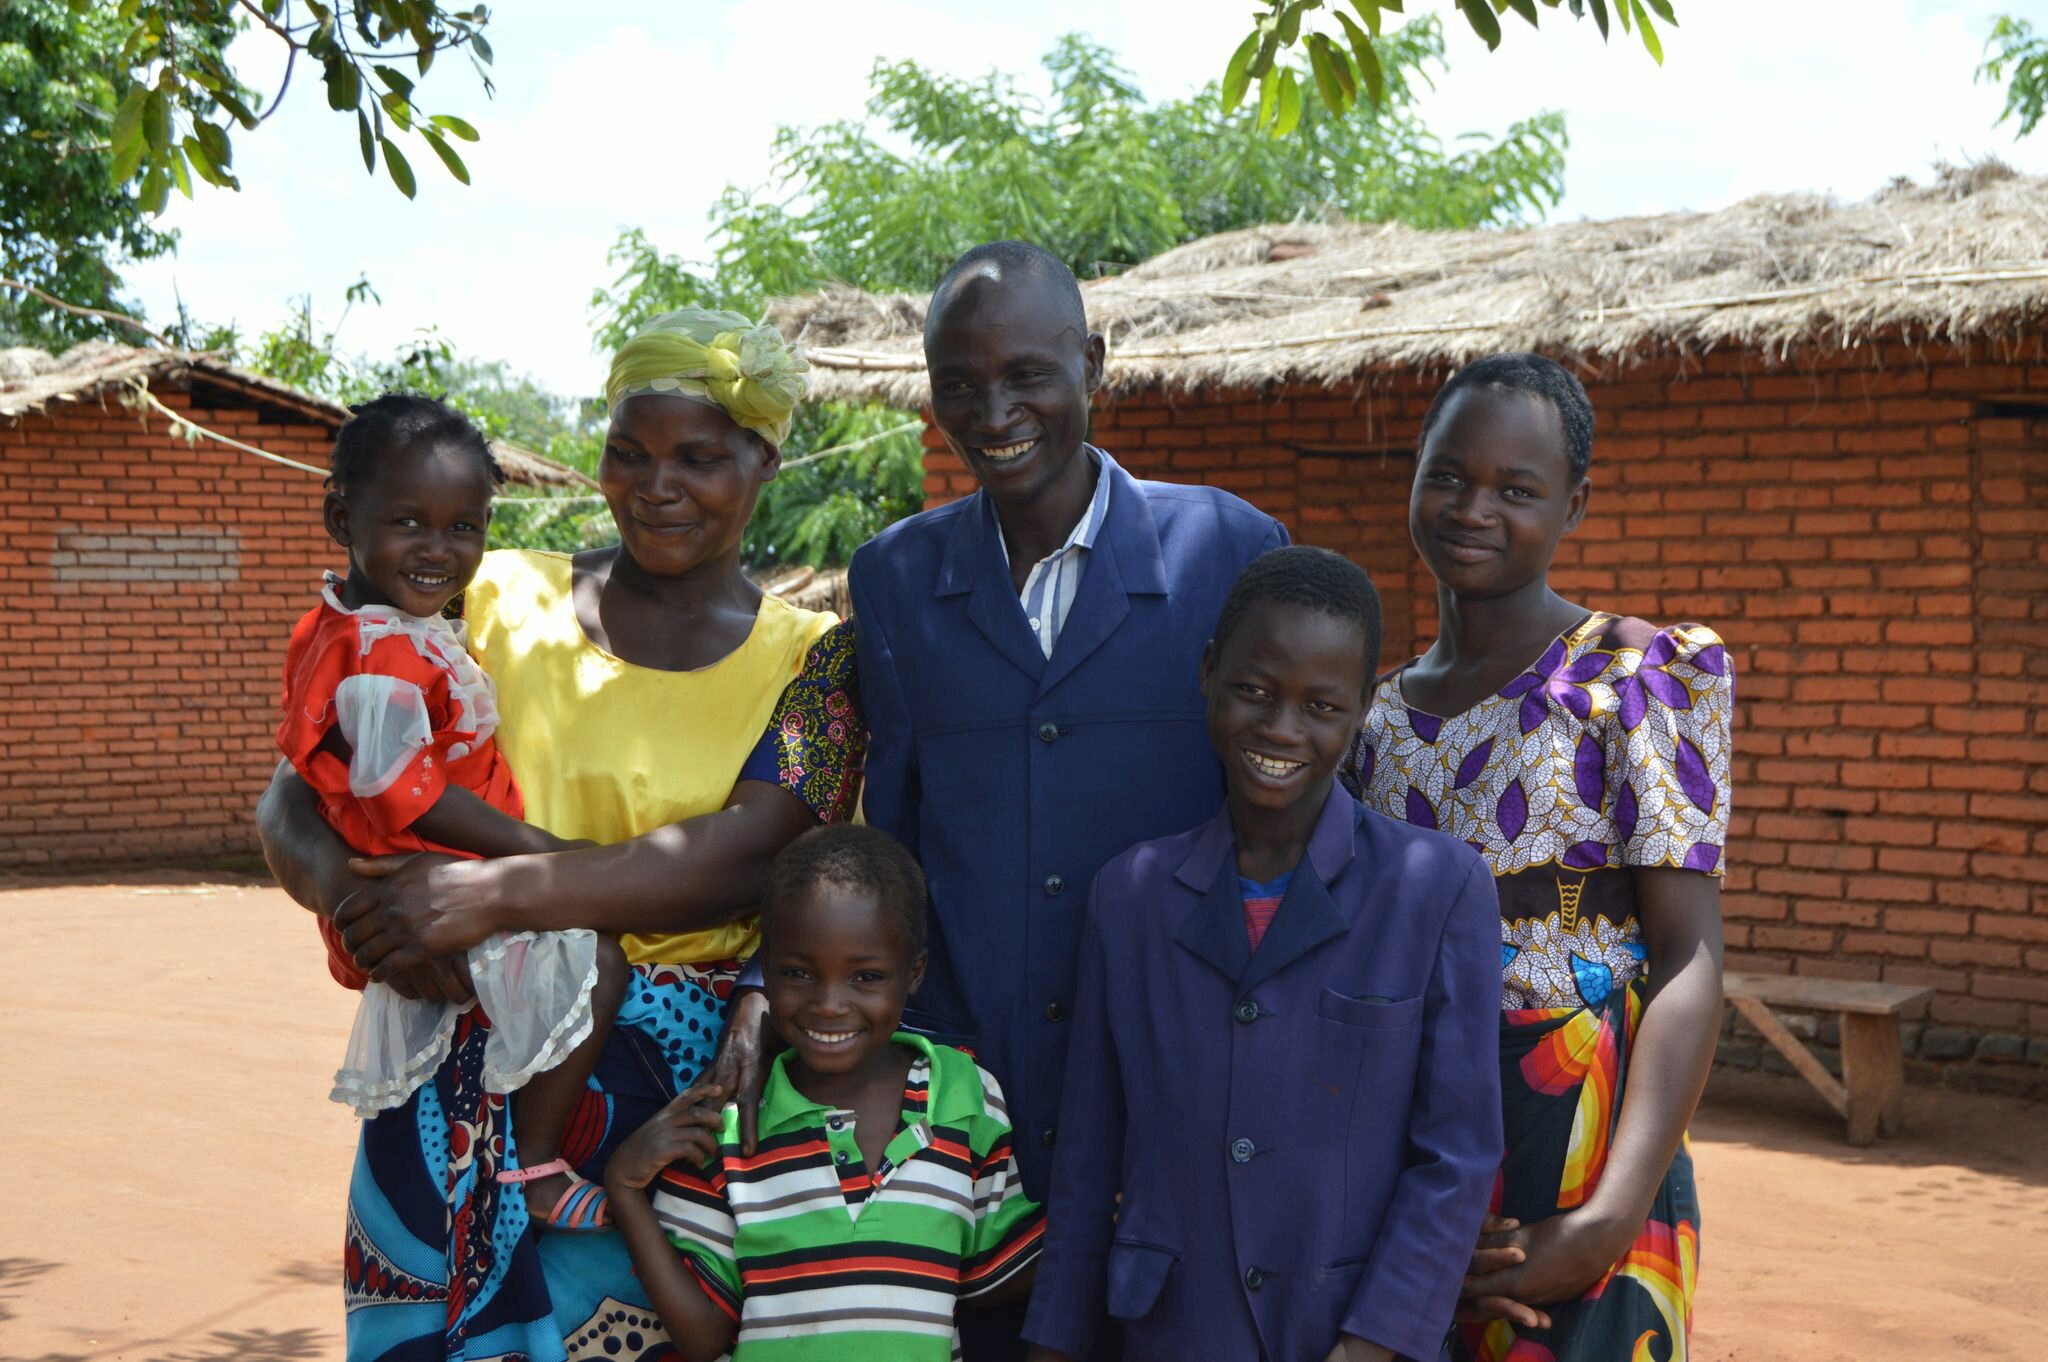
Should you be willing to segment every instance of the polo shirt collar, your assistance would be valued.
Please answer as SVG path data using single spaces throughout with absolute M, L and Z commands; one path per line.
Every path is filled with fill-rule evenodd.
M 926 1069 L 926 1124 L 957 1124 L 961 1119 L 982 1114 L 982 1095 L 978 1082 L 970 1090 L 950 1069 L 927 1037 L 899 1029 L 892 1037 L 892 1042 L 914 1052 L 913 1073 L 920 1063 Z M 764 1083 L 759 1111 L 759 1127 L 762 1137 L 820 1124 L 835 1108 L 811 1100 L 796 1089 L 785 1071 L 790 1052 L 786 1050 L 775 1058 Z M 941 1082 L 942 1074 L 957 1081 Z

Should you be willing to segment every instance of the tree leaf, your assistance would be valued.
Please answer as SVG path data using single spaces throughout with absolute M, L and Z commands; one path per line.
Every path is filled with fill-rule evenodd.
M 142 113 L 142 135 L 152 154 L 151 161 L 161 161 L 169 149 L 171 124 L 169 99 L 162 88 L 150 90 L 145 100 Z
M 1623 0 L 1624 4 L 1635 6 L 1638 35 L 1655 63 L 1661 66 L 1663 59 L 1663 51 L 1660 40 L 1652 24 L 1649 12 L 1643 7 L 1642 0 Z
M 1505 0 L 1506 3 L 1532 27 L 1539 27 L 1539 15 L 1535 0 Z
M 217 103 L 228 111 L 245 130 L 252 130 L 256 128 L 259 121 L 256 116 L 234 92 L 224 88 L 217 92 L 215 96 Z
M 1679 25 L 1670 0 L 1646 0 L 1649 6 L 1665 23 L 1675 27 Z
M 1353 6 L 1359 13 L 1373 37 L 1379 37 L 1382 31 L 1381 6 L 1373 0 L 1352 0 Z M 1348 24 L 1348 17 L 1338 10 L 1338 18 Z
M 1249 65 L 1262 36 L 1255 29 L 1243 41 L 1229 59 L 1221 86 L 1221 104 L 1224 115 L 1232 114 L 1240 105 L 1249 87 L 1251 76 Z
M 138 197 L 138 203 L 143 212 L 153 216 L 161 213 L 166 205 L 171 180 L 161 165 L 153 163 L 144 175 Z
M 190 170 L 181 147 L 174 146 L 169 149 L 168 158 L 174 184 L 183 196 L 189 200 L 192 196 L 192 188 Z
M 1385 99 L 1385 84 L 1383 70 L 1373 42 L 1349 17 L 1340 12 L 1337 16 L 1344 27 L 1370 100 L 1375 107 L 1383 106 Z
M 430 128 L 421 128 L 421 134 L 438 156 L 449 171 L 460 183 L 468 186 L 471 182 L 470 174 L 463 161 L 438 133 Z
M 181 144 L 192 166 L 206 182 L 220 188 L 235 189 L 239 187 L 232 176 L 222 172 L 201 139 L 195 135 L 189 135 Z M 197 127 L 204 128 L 212 125 L 201 123 Z
M 386 163 L 387 172 L 398 189 L 409 199 L 415 197 L 416 181 L 410 165 L 398 148 L 389 138 L 381 138 L 380 143 Z
M 1325 105 L 1334 114 L 1341 114 L 1349 106 L 1333 68 L 1329 40 L 1324 34 L 1314 33 L 1309 36 L 1307 43 L 1312 73 Z
M 1604 42 L 1609 38 L 1609 16 L 1605 0 L 1589 0 L 1597 27 Z
M 480 32 L 472 35 L 469 43 L 476 55 L 486 64 L 493 64 L 492 48 L 486 38 Z
M 1273 132 L 1276 137 L 1287 137 L 1299 124 L 1302 112 L 1302 97 L 1299 82 L 1293 69 L 1286 69 L 1280 72 L 1280 88 Z
M 375 141 L 369 120 L 358 110 L 358 116 L 360 148 L 366 171 L 374 174 L 376 162 Z
M 232 151 L 230 142 L 225 129 L 204 121 L 195 124 L 194 131 L 197 140 L 203 148 L 206 161 L 219 171 L 225 173 L 232 167 Z
M 1489 50 L 1497 49 L 1502 39 L 1502 34 L 1497 18 L 1487 0 L 1458 0 L 1459 6 L 1473 30 L 1482 38 Z M 1629 0 L 1621 0 L 1625 5 Z
M 409 97 L 414 87 L 414 82 L 395 68 L 382 64 L 376 64 L 373 68 L 375 72 L 383 81 L 388 89 L 404 97 Z
M 1256 124 L 1262 130 L 1271 124 L 1277 113 L 1280 81 L 1280 72 L 1270 69 L 1260 79 L 1260 96 Z
M 360 102 L 362 85 L 360 71 L 355 65 L 337 52 L 325 63 L 323 76 L 326 87 L 329 107 L 336 111 L 348 111 L 356 108 Z
M 1344 99 L 1344 107 L 1347 111 L 1355 104 L 1358 92 L 1358 77 L 1352 59 L 1336 41 L 1318 33 L 1318 38 L 1327 50 L 1332 71 L 1340 86 Z
M 145 145 L 141 125 L 143 106 L 150 91 L 138 84 L 123 100 L 117 111 L 112 125 L 111 142 L 112 148 L 111 181 L 117 185 L 126 183 L 138 170 Z
M 1625 34 L 1630 32 L 1633 16 L 1633 7 L 1632 0 L 1615 0 L 1615 16 L 1622 30 Z
M 430 120 L 431 124 L 457 139 L 473 143 L 479 141 L 479 134 L 473 126 L 461 118 L 449 115 L 434 115 Z
M 1292 46 L 1298 41 L 1303 17 L 1307 6 L 1303 0 L 1287 0 L 1280 13 L 1276 29 L 1282 46 Z

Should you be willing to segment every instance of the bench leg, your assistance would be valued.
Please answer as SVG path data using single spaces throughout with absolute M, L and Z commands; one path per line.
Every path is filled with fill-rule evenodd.
M 1879 1134 L 1896 1134 L 1903 1125 L 1903 1070 L 1899 1020 L 1893 1015 L 1844 1014 L 1840 1015 L 1844 1083 L 1848 1091 L 1848 1141 L 1853 1145 L 1868 1145 Z

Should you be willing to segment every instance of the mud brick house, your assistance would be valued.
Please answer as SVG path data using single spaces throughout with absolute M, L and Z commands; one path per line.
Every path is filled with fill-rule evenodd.
M 2048 1091 L 2048 486 L 2048 184 L 1991 164 L 1845 206 L 1812 195 L 1757 198 L 1722 211 L 1499 231 L 1422 232 L 1395 225 L 1290 225 L 1237 232 L 1193 243 L 1083 290 L 1110 354 L 1093 436 L 1137 476 L 1210 483 L 1239 493 L 1286 521 L 1298 539 L 1343 551 L 1370 569 L 1385 595 L 1390 657 L 1425 647 L 1434 632 L 1433 583 L 1414 560 L 1404 520 L 1419 424 L 1435 388 L 1461 362 L 1495 350 L 1536 349 L 1577 367 L 1599 413 L 1590 519 L 1564 547 L 1556 584 L 1573 598 L 1663 621 L 1702 620 L 1724 633 L 1738 665 L 1736 807 L 1724 900 L 1730 967 L 1930 984 L 1939 992 L 1908 1041 L 1923 1060 L 2021 1060 L 2009 1069 L 1971 1065 L 1985 1086 Z M 834 291 L 782 304 L 778 318 L 809 346 L 821 396 L 920 407 L 927 398 L 919 340 L 924 299 Z M 932 504 L 972 491 L 972 479 L 927 431 L 926 490 Z
M 0 350 L 0 789 L 0 870 L 245 854 L 255 849 L 250 810 L 275 764 L 275 717 L 283 650 L 292 624 L 312 602 L 321 570 L 342 561 L 320 526 L 321 478 L 203 437 L 189 438 L 162 413 L 140 407 L 135 385 L 205 429 L 303 464 L 321 466 L 346 409 L 199 355 L 92 343 L 55 358 L 34 350 Z M 496 451 L 514 484 L 584 489 L 582 475 L 502 444 Z

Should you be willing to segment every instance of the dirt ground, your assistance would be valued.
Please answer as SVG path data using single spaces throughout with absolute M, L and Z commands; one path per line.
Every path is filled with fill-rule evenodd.
M 352 998 L 328 982 L 310 922 L 273 887 L 168 873 L 89 884 L 0 883 L 0 1162 L 11 1186 L 0 1222 L 0 1357 L 12 1362 L 313 1362 L 342 1356 L 336 1266 L 354 1122 L 325 1096 L 351 1017 Z M 1906 1134 L 1859 1152 L 1841 1143 L 1839 1121 L 1796 1078 L 1718 1073 L 1693 1135 L 1706 1218 L 1693 1356 L 1705 1362 L 1919 1362 L 2035 1356 L 2048 1284 L 2048 1108 L 2010 1100 L 1911 1089 Z

